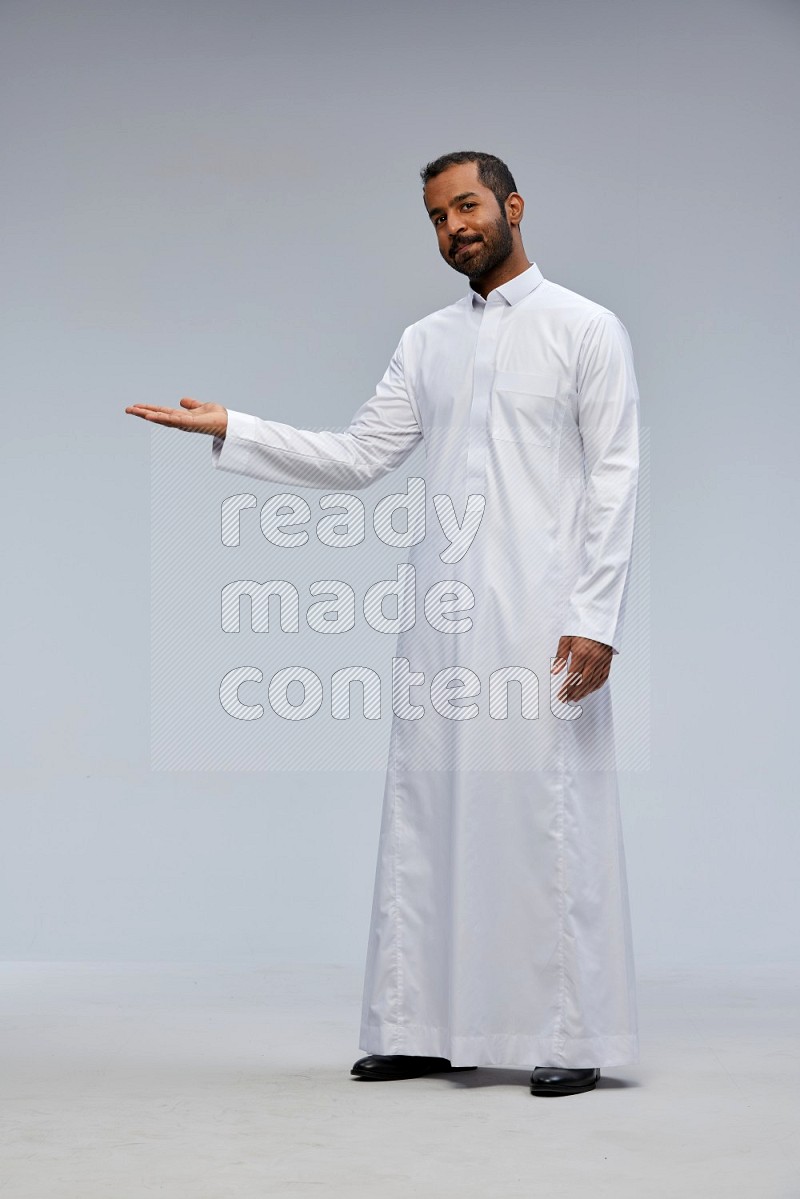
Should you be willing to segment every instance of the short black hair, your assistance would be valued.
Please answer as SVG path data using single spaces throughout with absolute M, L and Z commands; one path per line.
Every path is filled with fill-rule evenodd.
M 460 151 L 442 155 L 422 168 L 420 173 L 424 187 L 430 179 L 438 175 L 451 166 L 473 162 L 477 163 L 479 181 L 494 193 L 501 211 L 505 213 L 505 201 L 509 194 L 517 191 L 516 183 L 506 163 L 495 155 L 473 151 Z

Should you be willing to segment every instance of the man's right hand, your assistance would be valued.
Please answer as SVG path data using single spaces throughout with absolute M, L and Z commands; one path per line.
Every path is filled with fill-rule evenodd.
M 227 426 L 227 409 L 217 404 L 200 402 L 191 398 L 183 398 L 179 401 L 182 407 L 178 409 L 142 404 L 127 406 L 125 412 L 153 422 L 183 430 L 208 434 L 225 438 Z

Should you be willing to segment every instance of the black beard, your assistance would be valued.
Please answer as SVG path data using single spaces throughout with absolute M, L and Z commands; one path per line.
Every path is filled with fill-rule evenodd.
M 479 247 L 462 263 L 448 254 L 448 263 L 455 269 L 469 278 L 471 282 L 478 281 L 486 274 L 505 261 L 513 251 L 513 238 L 510 225 L 503 214 L 497 220 Z

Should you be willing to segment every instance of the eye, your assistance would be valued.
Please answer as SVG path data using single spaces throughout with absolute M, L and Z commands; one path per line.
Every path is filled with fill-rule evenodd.
M 463 206 L 461 207 L 465 207 L 470 208 L 475 206 L 475 202 L 465 202 Z

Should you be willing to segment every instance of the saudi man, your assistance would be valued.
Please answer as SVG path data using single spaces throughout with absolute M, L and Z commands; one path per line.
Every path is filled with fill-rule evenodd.
M 393 661 L 391 736 L 367 954 L 358 1060 L 350 1072 L 359 1079 L 393 1080 L 494 1065 L 532 1065 L 530 1092 L 542 1096 L 594 1089 L 602 1068 L 638 1061 L 636 991 L 608 677 L 620 647 L 632 547 L 638 476 L 638 392 L 629 337 L 619 318 L 606 307 L 547 279 L 526 256 L 520 232 L 525 203 L 506 164 L 491 154 L 466 151 L 443 155 L 421 171 L 425 209 L 442 258 L 469 281 L 466 295 L 405 329 L 383 377 L 344 432 L 312 431 L 184 397 L 178 409 L 135 404 L 125 410 L 149 421 L 212 435 L 212 463 L 219 469 L 287 485 L 344 490 L 362 488 L 396 468 L 424 441 L 426 478 L 443 529 L 452 531 L 452 547 L 441 553 L 424 538 L 409 553 L 427 618 L 403 626 Z

